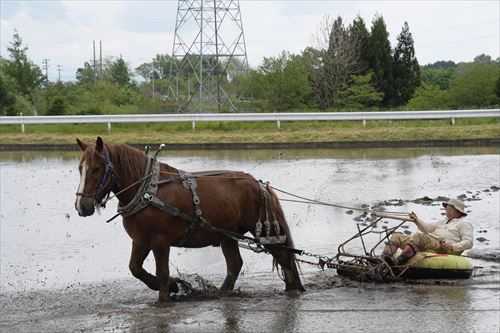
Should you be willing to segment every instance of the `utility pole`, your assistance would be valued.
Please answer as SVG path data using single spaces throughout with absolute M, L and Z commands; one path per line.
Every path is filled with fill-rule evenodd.
M 154 102 L 155 98 L 155 72 L 154 61 L 154 57 L 151 65 L 152 65 L 151 69 L 152 67 L 152 99 Z
M 62 66 L 61 65 L 57 65 L 58 71 L 58 82 L 60 82 L 60 78 L 61 68 Z
M 100 56 L 99 61 L 100 65 L 99 76 L 100 80 L 102 80 L 103 71 L 102 62 L 102 42 L 100 41 L 99 40 Z
M 48 82 L 49 81 L 48 78 L 48 63 L 49 59 L 46 58 L 42 60 L 43 65 L 45 70 L 46 81 Z
M 96 55 L 95 44 L 95 40 L 93 40 L 93 64 L 94 80 L 94 85 L 96 85 L 97 80 L 96 63 Z
M 236 111 L 241 97 L 231 96 L 225 91 L 232 82 L 226 79 L 228 73 L 232 77 L 241 76 L 248 77 L 248 63 L 239 0 L 178 0 L 177 16 L 174 36 L 168 93 L 169 98 L 173 97 L 177 103 L 178 110 L 189 110 L 192 103 L 196 101 L 199 107 L 197 111 L 202 111 L 202 106 L 207 111 L 214 109 L 220 111 L 225 108 Z M 187 87 L 186 91 L 178 91 L 179 81 L 186 77 L 193 77 L 195 88 Z

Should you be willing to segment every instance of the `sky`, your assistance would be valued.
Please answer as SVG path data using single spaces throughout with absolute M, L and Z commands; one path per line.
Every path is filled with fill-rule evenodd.
M 308 46 L 315 46 L 315 39 L 326 16 L 335 17 L 340 16 L 347 25 L 359 14 L 364 20 L 369 31 L 374 15 L 380 15 L 384 18 L 392 47 L 395 47 L 404 22 L 408 22 L 414 41 L 416 56 L 421 66 L 441 60 L 451 60 L 457 63 L 472 61 L 475 56 L 484 53 L 495 59 L 500 56 L 500 0 L 484 1 L 325 1 L 301 0 L 273 1 L 239 0 L 249 64 L 254 68 L 261 64 L 263 57 L 277 57 L 283 50 L 298 54 Z M 28 57 L 43 69 L 42 60 L 48 59 L 48 74 L 51 81 L 57 80 L 59 73 L 62 80 L 74 80 L 76 70 L 93 57 L 92 41 L 102 42 L 103 57 L 123 57 L 132 69 L 152 59 L 157 54 L 172 54 L 178 1 L 18 1 L 0 0 L 0 56 L 8 57 L 7 48 L 16 29 L 29 49 Z

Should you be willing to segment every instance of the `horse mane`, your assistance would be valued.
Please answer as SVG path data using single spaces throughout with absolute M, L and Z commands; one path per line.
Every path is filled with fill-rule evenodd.
M 119 170 L 128 174 L 134 179 L 141 179 L 144 175 L 144 171 L 146 167 L 147 163 L 147 155 L 143 152 L 137 149 L 127 145 L 123 144 L 106 143 L 107 148 L 113 161 L 113 166 Z

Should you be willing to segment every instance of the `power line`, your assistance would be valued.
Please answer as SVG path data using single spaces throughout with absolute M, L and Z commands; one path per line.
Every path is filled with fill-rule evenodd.
M 431 32 L 445 30 L 461 29 L 463 28 L 477 26 L 483 25 L 491 23 L 496 23 L 500 22 L 500 20 L 496 19 L 497 20 L 484 21 L 470 24 L 453 26 L 440 28 L 431 29 L 417 30 L 412 32 L 412 33 Z
M 436 46 L 446 44 L 460 43 L 461 42 L 479 40 L 486 39 L 500 36 L 500 34 L 495 34 L 493 35 L 481 36 L 479 37 L 464 39 L 449 41 L 442 42 L 430 44 L 420 45 L 418 45 L 418 48 L 433 46 Z

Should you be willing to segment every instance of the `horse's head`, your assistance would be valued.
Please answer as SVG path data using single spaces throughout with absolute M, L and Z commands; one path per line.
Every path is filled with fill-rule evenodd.
M 102 138 L 98 137 L 95 144 L 87 144 L 77 139 L 76 140 L 82 151 L 79 167 L 80 175 L 80 182 L 76 196 L 75 208 L 80 216 L 89 216 L 94 213 L 95 207 L 100 206 L 104 198 L 114 189 L 116 190 L 119 186 L 119 178 L 113 168 L 108 150 L 104 144 Z

